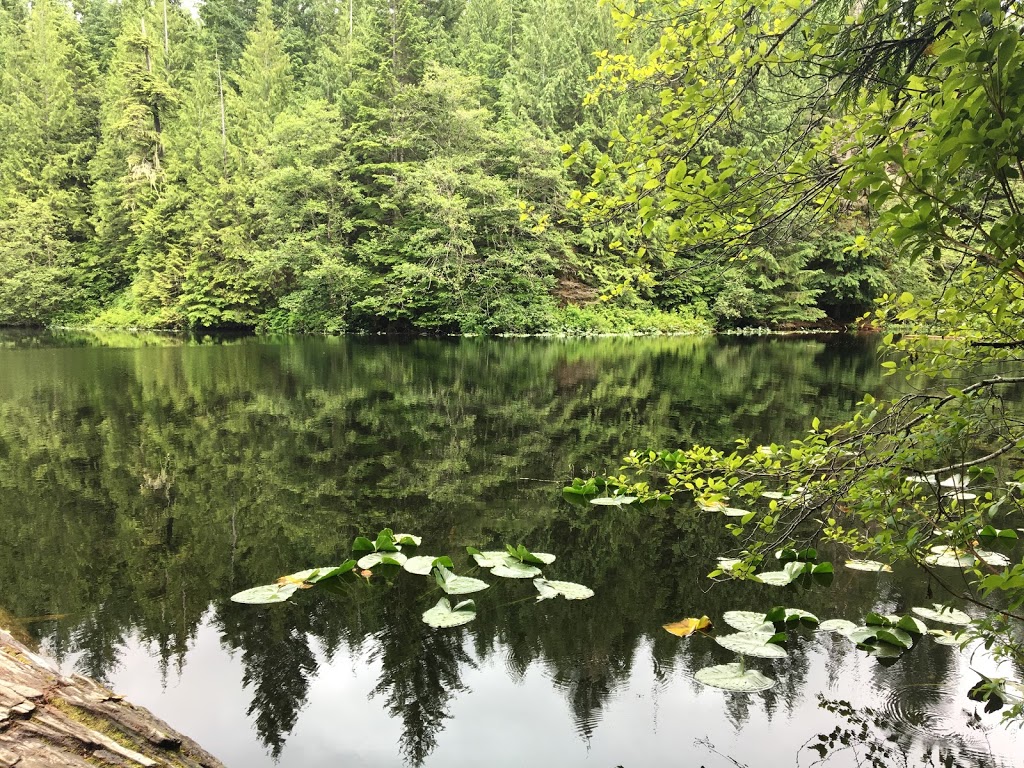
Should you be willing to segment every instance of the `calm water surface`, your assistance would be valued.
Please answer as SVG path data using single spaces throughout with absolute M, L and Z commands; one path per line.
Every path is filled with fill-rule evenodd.
M 882 392 L 872 340 L 848 339 L 649 339 L 379 342 L 356 339 L 224 339 L 195 342 L 154 336 L 8 334 L 0 340 L 0 623 L 16 627 L 69 667 L 105 680 L 234 766 L 543 766 L 851 766 L 876 757 L 881 765 L 1018 766 L 1023 743 L 962 696 L 990 662 L 927 640 L 885 669 L 838 636 L 799 631 L 784 662 L 750 661 L 780 683 L 765 694 L 736 695 L 702 687 L 692 679 L 697 668 L 734 659 L 707 637 L 675 638 L 660 625 L 680 618 L 784 603 L 829 618 L 860 619 L 869 609 L 889 614 L 934 601 L 927 581 L 902 575 L 840 573 L 827 591 L 727 583 L 709 591 L 705 575 L 728 544 L 714 522 L 686 504 L 655 510 L 576 507 L 560 499 L 561 484 L 572 475 L 610 468 L 628 449 L 729 443 L 741 434 L 774 441 L 801 434 L 814 414 L 826 421 L 848 415 L 864 391 Z M 432 631 L 419 617 L 441 594 L 428 579 L 401 572 L 347 583 L 334 594 L 312 589 L 270 609 L 232 604 L 228 595 L 302 568 L 342 561 L 355 535 L 372 535 L 385 526 L 422 535 L 424 554 L 451 554 L 462 572 L 472 570 L 463 550 L 521 543 L 559 555 L 545 575 L 594 587 L 592 600 L 534 602 L 530 582 L 501 582 L 477 596 L 478 618 L 463 628 Z

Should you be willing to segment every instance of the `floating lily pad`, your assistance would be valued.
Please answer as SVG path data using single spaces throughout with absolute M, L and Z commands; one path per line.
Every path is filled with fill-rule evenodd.
M 516 561 L 538 565 L 548 565 L 554 562 L 557 557 L 553 554 L 537 552 L 532 552 L 521 544 L 514 548 L 510 545 L 506 545 L 507 554 Z
M 402 565 L 403 569 L 409 572 L 417 575 L 428 576 L 433 568 L 436 557 L 424 555 L 418 555 L 408 558 Z
M 819 621 L 818 617 L 811 613 L 800 609 L 788 608 L 779 606 L 770 610 L 765 616 L 765 620 L 777 624 L 794 624 L 800 622 L 812 625 L 817 625 Z
M 877 561 L 865 559 L 850 559 L 845 561 L 845 566 L 850 569 L 860 571 L 885 572 L 892 572 L 892 568 L 887 564 Z
M 509 563 L 503 563 L 493 567 L 490 573 L 494 576 L 503 578 L 520 579 L 534 578 L 541 575 L 542 571 L 537 567 L 517 561 Z
M 470 553 L 476 563 L 481 567 L 490 569 L 500 565 L 516 562 L 506 551 L 491 551 L 481 552 L 474 550 Z
M 391 565 L 402 566 L 408 558 L 402 553 L 395 551 L 377 551 L 364 556 L 357 561 L 357 566 L 361 569 L 368 570 L 378 565 Z
M 865 644 L 871 641 L 877 640 L 877 634 L 880 629 L 878 626 L 870 627 L 859 626 L 855 629 L 848 632 L 844 633 L 850 640 L 859 645 Z
M 774 635 L 767 632 L 740 632 L 715 638 L 718 644 L 736 653 L 761 658 L 783 658 L 788 656 L 786 650 L 779 645 L 769 642 Z
M 950 646 L 959 646 L 961 642 L 960 633 L 941 629 L 932 629 L 927 632 L 934 640 L 938 644 Z
M 560 595 L 570 600 L 577 600 L 586 599 L 594 595 L 593 590 L 581 584 L 562 581 L 554 581 L 538 578 L 533 582 L 539 593 L 538 601 L 555 597 Z
M 734 567 L 742 562 L 741 559 L 735 558 L 727 558 L 721 557 L 717 559 L 717 566 L 722 570 L 726 572 L 731 571 Z
M 786 564 L 781 571 L 772 571 L 759 573 L 755 576 L 763 583 L 775 586 L 785 586 L 790 584 L 803 573 L 808 567 L 807 563 L 794 561 Z
M 421 543 L 422 537 L 417 535 L 405 533 L 394 534 L 394 540 L 397 544 L 405 546 L 411 546 L 418 547 Z
M 880 628 L 877 632 L 876 636 L 879 641 L 891 644 L 906 649 L 913 647 L 913 639 L 909 633 L 901 629 L 894 627 L 888 627 L 886 628 Z
M 858 625 L 851 621 L 843 619 L 830 619 L 821 622 L 818 626 L 819 630 L 827 632 L 834 632 L 848 637 L 852 632 L 858 628 Z
M 725 612 L 723 616 L 723 621 L 731 627 L 741 632 L 758 632 L 772 634 L 774 633 L 774 625 L 765 620 L 765 614 L 751 611 L 743 611 L 735 610 Z
M 915 634 L 921 635 L 929 631 L 927 626 L 923 622 L 916 618 L 911 616 L 902 616 L 895 624 L 896 628 Z
M 1000 553 L 977 549 L 974 551 L 982 561 L 991 566 L 998 567 L 1005 567 L 1010 565 L 1010 559 L 1004 555 Z
M 940 546 L 936 547 L 932 547 L 932 553 L 923 559 L 926 564 L 943 567 L 964 568 L 972 567 L 976 562 L 974 556 L 957 550 L 949 546 Z
M 773 500 L 781 500 L 786 496 L 782 492 L 772 491 L 766 491 L 761 493 L 761 497 Z
M 934 486 L 938 485 L 937 477 L 934 475 L 913 475 L 906 478 L 907 482 L 918 484 L 925 484 Z
M 960 490 L 964 489 L 968 486 L 970 482 L 969 478 L 966 478 L 959 474 L 954 474 L 942 481 L 939 485 L 945 488 L 952 488 Z
M 695 679 L 704 684 L 713 687 L 735 692 L 751 693 L 767 690 L 774 685 L 775 681 L 756 670 L 746 669 L 738 662 L 704 668 L 696 672 Z
M 881 659 L 895 659 L 900 657 L 903 653 L 905 649 L 897 645 L 891 644 L 887 642 L 882 642 L 867 649 L 869 655 Z
M 231 600 L 235 602 L 247 604 L 269 604 L 282 603 L 288 600 L 293 593 L 299 588 L 297 583 L 286 583 L 284 584 L 273 584 L 259 586 L 242 591 L 232 595 Z
M 638 497 L 622 495 L 621 496 L 599 497 L 590 499 L 590 503 L 594 505 L 605 506 L 621 506 L 631 504 L 636 501 Z
M 489 588 L 488 584 L 482 580 L 471 577 L 457 575 L 443 565 L 438 565 L 434 570 L 436 582 L 449 595 L 471 594 Z
M 928 620 L 960 626 L 965 626 L 970 624 L 971 619 L 969 615 L 955 608 L 945 607 L 940 604 L 933 604 L 933 608 L 921 607 L 912 607 L 912 612 Z
M 742 517 L 750 513 L 749 510 L 731 507 L 724 507 L 719 510 L 723 515 L 731 517 Z
M 427 624 L 433 627 L 438 628 L 459 626 L 470 622 L 475 619 L 476 615 L 474 600 L 463 601 L 452 607 L 447 598 L 441 598 L 435 606 L 422 614 L 422 620 Z

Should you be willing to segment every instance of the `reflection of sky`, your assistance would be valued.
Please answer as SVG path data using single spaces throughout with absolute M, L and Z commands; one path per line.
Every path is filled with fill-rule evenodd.
M 461 670 L 467 691 L 451 701 L 448 720 L 425 766 L 520 766 L 528 761 L 543 766 L 633 767 L 657 764 L 734 768 L 789 768 L 812 765 L 819 757 L 804 745 L 845 722 L 818 706 L 815 693 L 886 711 L 890 697 L 874 690 L 879 671 L 874 661 L 845 647 L 840 655 L 826 653 L 833 643 L 846 644 L 840 637 L 820 635 L 806 641 L 813 644 L 806 678 L 792 704 L 780 696 L 770 718 L 759 695 L 751 696 L 740 719 L 726 709 L 732 695 L 697 685 L 683 668 L 662 669 L 659 679 L 649 645 L 640 645 L 629 682 L 612 693 L 596 721 L 589 741 L 580 735 L 564 693 L 553 684 L 541 663 L 532 664 L 518 683 L 507 673 L 499 652 L 477 667 Z M 164 686 L 158 657 L 131 639 L 111 680 L 115 690 L 149 709 L 214 752 L 231 768 L 274 766 L 246 713 L 252 694 L 240 685 L 244 671 L 239 656 L 226 654 L 208 617 L 199 628 L 180 672 L 170 671 Z M 310 684 L 308 699 L 277 763 L 285 768 L 385 767 L 399 765 L 400 723 L 388 717 L 379 698 L 367 698 L 377 684 L 380 665 L 341 648 L 330 662 L 318 652 L 319 671 Z M 925 744 L 934 733 L 934 746 L 957 747 L 957 733 L 977 750 L 987 742 L 1007 767 L 1015 764 L 1011 757 L 1024 753 L 1024 739 L 998 726 L 998 715 L 987 715 L 972 725 L 970 716 L 981 709 L 964 698 L 975 676 L 963 673 L 945 682 L 940 708 L 921 717 L 917 745 Z M 753 665 L 782 680 L 786 676 L 786 662 L 752 661 Z M 855 766 L 854 753 L 833 754 L 825 766 Z M 994 672 L 992 664 L 975 653 L 969 663 L 979 671 Z M 939 765 L 937 751 L 932 763 L 919 754 L 908 758 L 906 766 Z M 961 656 L 961 672 L 966 672 L 967 656 Z M 700 637 L 683 642 L 711 643 Z

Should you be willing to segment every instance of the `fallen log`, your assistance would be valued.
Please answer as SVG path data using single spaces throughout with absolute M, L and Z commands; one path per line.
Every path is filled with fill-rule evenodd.
M 92 768 L 96 766 L 202 768 L 224 768 L 223 764 L 190 739 L 172 729 L 145 709 L 133 705 L 93 680 L 77 674 L 65 677 L 51 662 L 37 654 L 7 631 L 0 628 L 0 768 Z

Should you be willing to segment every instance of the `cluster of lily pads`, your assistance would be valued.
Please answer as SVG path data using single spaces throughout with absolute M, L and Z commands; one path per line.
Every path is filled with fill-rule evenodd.
M 781 569 L 777 570 L 744 573 L 745 579 L 774 586 L 787 586 L 798 580 L 808 584 L 815 581 L 828 584 L 834 572 L 832 562 L 818 562 L 818 554 L 816 549 L 810 548 L 799 550 L 784 548 L 775 553 L 776 560 L 782 564 Z M 717 567 L 709 576 L 713 578 L 723 574 L 735 575 L 737 566 L 741 565 L 741 560 L 733 558 L 718 558 Z
M 738 661 L 704 668 L 695 672 L 695 679 L 703 684 L 734 692 L 751 693 L 768 690 L 776 681 L 755 669 L 746 668 L 746 657 L 777 659 L 789 657 L 784 645 L 788 639 L 788 630 L 803 624 L 828 632 L 836 632 L 850 639 L 861 649 L 882 660 L 894 660 L 913 647 L 917 639 L 926 634 L 944 645 L 960 645 L 959 633 L 941 629 L 930 629 L 922 619 L 963 627 L 970 623 L 970 616 L 956 609 L 935 604 L 931 607 L 913 607 L 912 612 L 917 616 L 903 616 L 868 614 L 863 625 L 842 619 L 819 620 L 815 615 L 800 609 L 777 606 L 765 613 L 737 610 L 724 612 L 722 621 L 737 632 L 714 637 L 716 643 L 738 654 Z M 707 632 L 713 628 L 707 615 L 664 625 L 664 629 L 675 635 L 685 637 L 698 631 Z
M 308 569 L 280 577 L 275 583 L 251 588 L 234 594 L 231 599 L 239 603 L 263 605 L 286 602 L 297 590 L 311 588 L 328 579 L 339 578 L 355 571 L 367 579 L 373 574 L 372 569 L 381 566 L 397 567 L 414 575 L 432 576 L 440 589 L 448 596 L 473 594 L 487 589 L 490 585 L 481 579 L 455 573 L 451 557 L 423 555 L 408 556 L 402 549 L 418 548 L 423 540 L 415 534 L 396 534 L 390 529 L 383 529 L 374 540 L 360 536 L 355 539 L 352 546 L 353 553 L 364 553 L 357 559 L 349 559 L 340 565 Z M 513 579 L 531 579 L 537 592 L 537 601 L 560 597 L 572 600 L 587 599 L 595 594 L 590 588 L 577 583 L 545 579 L 541 569 L 556 559 L 552 554 L 532 552 L 521 544 L 515 547 L 506 544 L 506 550 L 482 552 L 472 547 L 467 547 L 467 552 L 479 567 L 489 570 L 492 576 Z M 422 620 L 432 627 L 451 627 L 468 623 L 476 617 L 476 604 L 471 598 L 452 605 L 447 597 L 442 597 L 435 606 L 423 613 Z

